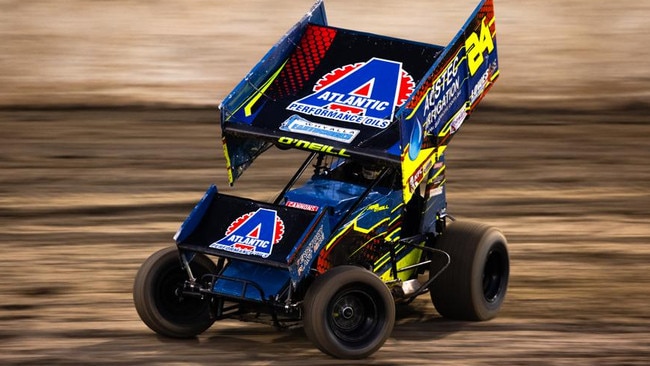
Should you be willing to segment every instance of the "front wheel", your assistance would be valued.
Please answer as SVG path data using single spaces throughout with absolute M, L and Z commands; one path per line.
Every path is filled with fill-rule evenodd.
M 133 291 L 134 305 L 142 321 L 151 329 L 157 333 L 165 336 L 177 338 L 188 338 L 196 336 L 210 327 L 215 322 L 210 316 L 210 300 L 189 296 L 183 296 L 181 291 L 188 276 L 186 272 L 182 267 L 177 247 L 170 247 L 161 250 L 150 256 L 141 266 L 136 276 Z M 199 279 L 205 274 L 216 273 L 217 267 L 206 255 L 196 254 L 190 265 L 193 275 Z
M 340 266 L 332 269 L 316 279 L 306 293 L 304 304 L 304 327 L 307 337 L 323 352 L 338 358 L 351 359 L 365 358 L 380 348 L 391 333 L 395 322 L 395 305 L 394 300 L 387 286 L 373 273 L 363 268 L 352 266 Z
M 436 309 L 443 317 L 459 320 L 479 321 L 494 318 L 499 312 L 505 297 L 509 278 L 509 259 L 506 239 L 500 231 L 490 226 L 472 222 L 453 222 L 446 229 L 436 243 L 436 247 L 448 253 L 451 261 L 449 267 L 435 280 L 430 288 L 431 299 Z

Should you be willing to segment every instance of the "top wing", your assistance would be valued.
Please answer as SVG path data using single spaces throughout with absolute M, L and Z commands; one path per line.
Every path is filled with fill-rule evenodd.
M 224 148 L 228 164 L 230 184 L 234 182 L 258 155 L 273 145 L 369 160 L 381 160 L 388 164 L 401 165 L 406 200 L 410 199 L 411 185 L 417 186 L 446 144 L 445 136 L 453 134 L 485 93 L 498 73 L 496 61 L 496 42 L 491 31 L 486 33 L 483 28 L 494 29 L 491 0 L 484 0 L 451 43 L 444 47 L 327 26 L 323 4 L 320 0 L 268 53 L 222 103 L 221 118 Z

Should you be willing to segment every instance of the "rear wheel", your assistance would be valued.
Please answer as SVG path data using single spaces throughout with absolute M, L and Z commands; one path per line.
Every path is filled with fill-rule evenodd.
M 442 236 L 438 239 L 436 247 L 448 253 L 451 259 L 450 265 L 433 283 L 430 289 L 431 299 L 437 311 L 444 317 L 459 320 L 487 320 L 495 317 L 499 312 L 505 297 L 509 278 L 509 261 L 506 238 L 498 229 L 489 226 L 472 222 L 452 222 L 446 229 Z
M 395 320 L 395 305 L 394 300 L 387 286 L 373 273 L 363 268 L 352 266 L 340 266 L 332 269 L 316 279 L 307 292 L 304 303 L 304 327 L 307 337 L 323 352 L 338 358 L 357 359 L 367 357 L 379 349 L 384 343 L 392 331 Z
M 135 278 L 133 293 L 135 307 L 142 321 L 151 329 L 157 333 L 165 336 L 177 338 L 186 338 L 193 337 L 203 332 L 211 326 L 214 321 L 210 316 L 210 300 L 191 296 L 183 296 L 181 292 L 188 276 L 181 264 L 177 247 L 170 247 L 160 250 L 152 255 L 142 264 Z M 201 254 L 196 254 L 190 265 L 193 275 L 199 279 L 205 274 L 216 273 L 217 266 L 206 256 Z

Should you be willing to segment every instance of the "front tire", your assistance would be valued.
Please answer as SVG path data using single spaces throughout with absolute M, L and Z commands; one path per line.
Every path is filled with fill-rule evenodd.
M 356 266 L 340 266 L 334 268 L 317 278 L 307 291 L 303 307 L 304 330 L 307 336 L 322 352 L 338 358 L 349 359 L 358 359 L 367 357 L 379 349 L 384 343 L 392 331 L 395 321 L 395 305 L 394 300 L 387 286 L 372 272 Z
M 481 321 L 494 318 L 500 310 L 505 297 L 509 278 L 509 258 L 507 248 L 507 241 L 503 234 L 495 228 L 474 222 L 454 222 L 449 225 L 436 243 L 436 247 L 448 253 L 451 260 L 449 267 L 435 280 L 430 288 L 431 299 L 437 311 L 444 317 L 457 320 Z
M 184 296 L 180 293 L 188 276 L 186 272 L 182 267 L 177 247 L 170 247 L 161 250 L 150 256 L 141 266 L 136 276 L 133 291 L 134 305 L 142 321 L 151 329 L 161 335 L 176 338 L 190 338 L 202 333 L 211 326 L 214 322 L 210 315 L 210 300 L 189 296 Z M 196 254 L 190 265 L 193 275 L 199 279 L 205 274 L 216 273 L 217 267 L 206 255 Z

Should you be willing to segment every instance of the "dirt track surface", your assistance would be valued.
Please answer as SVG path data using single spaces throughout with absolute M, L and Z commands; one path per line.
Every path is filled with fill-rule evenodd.
M 350 364 L 324 356 L 307 341 L 302 330 L 277 331 L 269 326 L 231 321 L 220 322 L 196 339 L 185 341 L 164 339 L 153 334 L 139 319 L 132 305 L 131 288 L 136 269 L 153 251 L 172 244 L 171 236 L 210 183 L 215 183 L 228 192 L 258 198 L 270 195 L 292 174 L 289 166 L 299 154 L 275 150 L 256 163 L 233 190 L 226 187 L 224 163 L 220 149 L 217 113 L 213 110 L 99 110 L 0 111 L 0 224 L 2 228 L 0 274 L 0 364 L 283 364 Z M 650 211 L 647 111 L 609 112 L 510 110 L 479 109 L 450 146 L 448 156 L 449 208 L 459 219 L 473 219 L 499 226 L 509 238 L 512 264 L 511 284 L 502 314 L 495 320 L 482 323 L 452 322 L 438 316 L 426 295 L 400 311 L 394 332 L 379 353 L 357 364 L 461 364 L 524 365 L 545 364 L 598 365 L 647 364 L 650 360 L 650 245 Z

